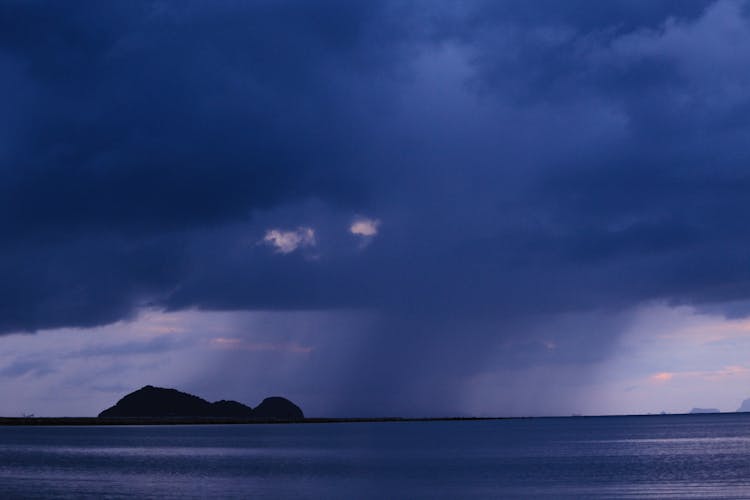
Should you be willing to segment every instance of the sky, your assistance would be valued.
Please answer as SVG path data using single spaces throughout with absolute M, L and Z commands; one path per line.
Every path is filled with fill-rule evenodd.
M 179 388 L 210 400 L 235 399 L 255 407 L 265 396 L 286 395 L 311 416 L 561 415 L 684 412 L 699 406 L 735 411 L 750 391 L 750 2 L 741 0 L 632 0 L 368 1 L 320 0 L 70 2 L 0 1 L 0 415 L 92 416 L 144 384 Z

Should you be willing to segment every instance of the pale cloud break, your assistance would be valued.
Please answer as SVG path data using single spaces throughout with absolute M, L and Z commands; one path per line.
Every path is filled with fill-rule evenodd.
M 352 234 L 365 237 L 372 237 L 378 234 L 379 227 L 381 223 L 380 219 L 359 218 L 352 223 L 349 229 Z
M 275 251 L 279 253 L 286 254 L 293 252 L 299 248 L 316 246 L 316 238 L 314 229 L 307 227 L 299 227 L 293 230 L 288 230 L 272 229 L 267 231 L 262 242 L 275 247 Z

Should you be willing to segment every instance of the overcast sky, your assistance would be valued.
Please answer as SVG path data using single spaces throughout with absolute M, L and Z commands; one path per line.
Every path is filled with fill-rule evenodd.
M 685 411 L 696 405 L 734 411 L 750 391 L 750 4 L 737 0 L 294 1 L 290 0 L 223 1 L 47 2 L 0 0 L 0 414 L 92 415 L 144 384 L 175 387 L 211 399 L 236 399 L 254 406 L 266 395 L 285 395 L 316 416 L 451 415 L 530 415 Z

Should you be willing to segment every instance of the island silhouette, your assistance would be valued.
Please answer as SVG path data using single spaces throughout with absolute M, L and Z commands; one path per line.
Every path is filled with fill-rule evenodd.
M 298 406 L 287 399 L 282 397 L 269 397 L 265 399 L 254 409 L 237 401 L 223 400 L 212 403 L 197 396 L 170 388 L 164 388 L 148 385 L 123 397 L 113 406 L 101 412 L 98 418 L 215 418 L 296 421 L 304 419 L 304 414 Z
M 690 414 L 707 414 L 720 413 L 720 410 L 715 408 L 700 408 L 696 407 L 691 409 Z

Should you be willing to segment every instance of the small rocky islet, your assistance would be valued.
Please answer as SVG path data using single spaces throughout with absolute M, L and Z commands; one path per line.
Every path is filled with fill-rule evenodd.
M 169 388 L 164 388 L 148 385 L 123 397 L 113 406 L 101 412 L 98 418 L 213 418 L 244 419 L 278 421 L 297 421 L 305 419 L 301 408 L 284 397 L 267 397 L 254 409 L 244 404 L 234 401 L 223 400 L 215 402 L 210 402 L 197 396 Z

